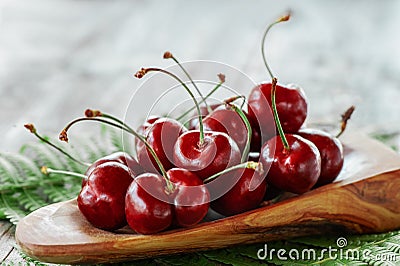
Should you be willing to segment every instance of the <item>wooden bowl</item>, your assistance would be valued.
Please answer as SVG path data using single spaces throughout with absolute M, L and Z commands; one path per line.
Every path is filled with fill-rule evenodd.
M 383 232 L 400 228 L 400 156 L 382 144 L 363 135 L 345 133 L 341 138 L 345 148 L 345 161 L 343 170 L 335 183 L 324 186 L 302 195 L 290 198 L 273 205 L 261 207 L 255 210 L 227 218 L 202 223 L 192 228 L 172 230 L 153 235 L 139 235 L 126 228 L 114 233 L 104 231 L 91 226 L 80 213 L 75 200 L 53 204 L 35 211 L 20 221 L 16 229 L 16 239 L 22 250 L 30 256 L 41 261 L 65 264 L 114 262 L 144 258 L 162 255 L 221 248 L 239 244 L 262 242 L 308 235 L 326 234 L 327 232 L 346 233 L 372 233 Z

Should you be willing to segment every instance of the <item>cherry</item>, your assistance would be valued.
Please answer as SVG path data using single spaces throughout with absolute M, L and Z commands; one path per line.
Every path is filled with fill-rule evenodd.
M 226 133 L 236 142 L 240 150 L 243 151 L 245 147 L 247 140 L 247 129 L 245 124 L 242 119 L 235 111 L 230 108 L 226 106 L 222 105 L 216 109 L 208 115 L 203 119 L 204 130 L 209 131 L 214 131 Z
M 335 137 L 328 133 L 321 130 L 307 128 L 299 130 L 298 134 L 303 137 L 309 140 L 315 144 L 319 151 L 321 156 L 321 173 L 318 180 L 316 186 L 320 186 L 328 184 L 334 181 L 339 174 L 343 166 L 344 160 L 343 151 L 343 147 L 341 143 L 338 138 L 344 131 L 346 129 L 347 123 L 351 116 L 354 111 L 355 107 L 351 106 L 342 116 L 341 130 Z
M 161 175 L 152 173 L 145 173 L 135 178 L 135 179 L 129 187 L 126 194 L 125 201 L 125 211 L 127 222 L 132 229 L 138 233 L 143 234 L 153 234 L 167 229 L 171 224 L 173 220 L 173 209 L 169 201 L 168 195 L 166 194 L 165 189 L 167 185 L 166 180 Z
M 298 87 L 277 85 L 276 98 L 277 109 L 282 125 L 284 131 L 293 133 L 299 130 L 306 118 L 307 114 L 307 101 L 303 90 Z M 266 140 L 275 135 L 275 129 L 272 125 L 274 124 L 273 117 L 271 114 L 271 101 L 269 95 L 271 95 L 272 83 L 265 83 L 255 87 L 250 93 L 248 101 L 249 109 L 248 108 L 249 117 L 254 121 L 258 121 L 261 133 L 264 140 Z
M 175 120 L 170 118 L 161 118 L 156 121 L 148 128 L 146 130 L 144 134 L 147 142 L 154 150 L 157 156 L 160 160 L 166 170 L 173 168 L 174 164 L 172 163 L 173 157 L 173 151 L 174 145 L 178 137 L 187 130 L 182 124 Z M 137 154 L 138 160 L 140 164 L 146 170 L 150 172 L 158 172 L 159 169 L 153 157 L 149 152 L 144 142 L 140 141 L 137 145 Z
M 91 165 L 88 168 L 85 173 L 86 178 L 82 178 L 82 187 L 86 184 L 88 177 L 92 172 L 95 169 L 100 165 L 107 162 L 118 162 L 126 166 L 130 169 L 131 173 L 133 176 L 137 176 L 142 173 L 144 172 L 144 171 L 141 165 L 131 156 L 125 152 L 115 152 L 115 153 L 105 156 L 97 160 Z
M 174 168 L 169 170 L 165 173 L 167 178 L 157 174 L 150 173 L 146 173 L 139 176 L 134 180 L 128 190 L 125 200 L 125 210 L 128 223 L 130 227 L 138 233 L 143 234 L 153 234 L 165 230 L 173 224 L 184 227 L 195 225 L 203 219 L 207 213 L 209 208 L 209 194 L 207 189 L 196 175 L 184 169 Z
M 282 190 L 298 194 L 304 193 L 311 189 L 316 183 L 321 171 L 321 159 L 317 147 L 311 142 L 299 136 L 290 134 L 286 134 L 285 137 L 286 137 L 289 150 L 285 147 L 280 137 L 276 136 L 265 143 L 261 150 L 260 159 L 264 166 L 270 167 L 267 177 L 267 182 Z
M 279 136 L 276 136 L 266 142 L 261 149 L 260 159 L 263 164 L 264 168 L 270 168 L 267 177 L 267 182 L 282 190 L 298 194 L 304 193 L 311 189 L 316 183 L 321 171 L 321 158 L 317 147 L 311 142 L 299 136 L 290 134 L 284 134 L 282 127 L 280 123 L 275 102 L 275 94 L 277 79 L 273 77 L 273 87 L 271 96 L 272 100 L 272 105 L 275 121 L 277 125 Z
M 173 209 L 174 215 L 173 224 L 183 227 L 186 227 L 194 225 L 200 222 L 207 214 L 209 207 L 210 196 L 208 190 L 201 179 L 193 173 L 185 169 L 179 168 L 174 168 L 167 171 L 167 175 L 169 176 L 170 180 L 175 186 L 175 190 L 172 196 L 173 200 Z
M 174 164 L 178 167 L 186 169 L 193 172 L 202 179 L 206 179 L 212 175 L 221 171 L 230 166 L 238 164 L 241 158 L 239 149 L 236 143 L 227 134 L 219 132 L 204 132 L 204 140 L 202 144 L 198 142 L 201 134 L 200 130 L 194 130 L 183 133 L 178 139 L 174 147 Z
M 116 230 L 126 225 L 125 211 L 125 207 L 124 203 L 126 191 L 133 180 L 133 177 L 128 167 L 118 162 L 106 162 L 96 167 L 89 176 L 86 184 L 82 189 L 77 199 L 79 210 L 91 224 L 98 228 L 106 230 Z
M 327 184 L 332 182 L 339 174 L 343 166 L 344 159 L 343 156 L 343 147 L 341 143 L 338 139 L 323 131 L 315 129 L 302 129 L 297 133 L 301 136 L 315 144 L 319 151 L 321 155 L 321 172 L 316 185 L 319 186 Z
M 306 97 L 302 89 L 294 85 L 282 86 L 284 85 L 276 85 L 276 105 L 283 130 L 288 133 L 294 133 L 301 127 L 305 120 L 307 115 L 307 102 Z M 248 99 L 248 113 L 252 121 L 258 123 L 262 139 L 262 143 L 275 135 L 275 131 L 274 120 L 271 109 L 272 106 L 270 94 L 271 96 L 272 84 L 270 83 L 264 83 L 255 87 L 251 92 Z M 268 26 L 264 34 L 262 42 L 262 53 L 264 62 L 270 76 L 274 77 L 267 63 L 264 49 L 266 36 L 273 25 L 289 20 L 290 15 L 287 15 L 280 18 L 276 21 Z
M 218 178 L 218 181 L 226 179 L 231 180 L 239 179 L 230 190 L 222 196 L 212 202 L 211 205 L 212 209 L 223 215 L 228 216 L 238 214 L 255 208 L 259 206 L 263 200 L 267 186 L 264 176 L 260 174 L 257 170 L 246 168 L 248 169 L 238 169 L 231 171 L 228 175 L 224 175 Z

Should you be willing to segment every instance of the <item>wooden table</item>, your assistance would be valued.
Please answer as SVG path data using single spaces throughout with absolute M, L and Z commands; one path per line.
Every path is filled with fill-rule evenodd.
M 289 8 L 293 10 L 292 22 L 274 28 L 268 40 L 268 57 L 273 70 L 283 84 L 294 82 L 302 85 L 308 96 L 310 104 L 309 111 L 313 121 L 335 122 L 346 107 L 352 104 L 357 105 L 357 110 L 350 126 L 366 132 L 383 132 L 399 130 L 400 68 L 400 35 L 398 35 L 400 2 L 394 1 L 381 2 L 339 1 L 324 2 L 312 1 L 305 4 L 289 1 L 253 1 L 251 5 L 242 1 L 222 1 L 217 4 L 210 0 L 188 4 L 183 1 L 100 1 L 45 0 L 28 2 L 4 1 L 0 2 L 0 135 L 0 147 L 2 151 L 17 151 L 21 144 L 32 139 L 21 126 L 27 122 L 33 122 L 44 132 L 55 134 L 70 119 L 81 114 L 86 107 L 95 107 L 121 116 L 132 92 L 141 83 L 132 77 L 132 73 L 144 65 L 168 66 L 172 63 L 161 59 L 163 52 L 170 49 L 181 61 L 201 59 L 220 61 L 236 67 L 258 81 L 268 79 L 262 63 L 259 44 L 264 27 Z M 13 239 L 14 227 L 7 222 L 0 222 L 0 262 L 17 262 L 21 260 Z M 149 108 L 148 102 L 137 108 Z

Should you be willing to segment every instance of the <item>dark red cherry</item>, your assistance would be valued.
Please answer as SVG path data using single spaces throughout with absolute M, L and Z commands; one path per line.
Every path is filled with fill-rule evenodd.
M 135 178 L 135 179 L 129 187 L 125 199 L 125 210 L 127 222 L 132 229 L 138 233 L 143 234 L 153 234 L 164 230 L 171 225 L 173 218 L 173 209 L 165 190 L 166 186 L 166 181 L 160 174 L 145 173 Z
M 305 121 L 307 114 L 307 102 L 306 97 L 302 89 L 293 85 L 284 86 L 282 85 L 276 85 L 276 103 L 280 121 L 284 132 L 289 133 L 297 132 Z M 271 138 L 275 135 L 274 119 L 272 114 L 271 97 L 272 83 L 263 83 L 263 84 L 256 86 L 251 92 L 248 99 L 248 114 L 252 121 L 256 121 L 258 122 L 263 142 Z
M 287 150 L 282 143 L 282 139 L 278 136 L 271 139 L 264 144 L 261 150 L 260 159 L 263 165 L 264 169 L 269 169 L 267 176 L 267 182 L 282 190 L 298 194 L 304 193 L 310 190 L 316 183 L 321 171 L 321 158 L 317 147 L 311 142 L 299 136 L 290 134 L 285 134 L 290 150 Z
M 79 209 L 88 221 L 93 225 L 98 228 L 106 230 L 116 230 L 126 225 L 125 210 L 125 195 L 127 190 L 133 179 L 130 169 L 126 166 L 117 162 L 106 162 L 96 167 L 89 176 L 86 184 L 80 192 L 77 200 Z
M 212 209 L 223 215 L 228 216 L 233 215 L 257 208 L 263 200 L 265 192 L 267 187 L 264 175 L 261 175 L 256 171 L 252 169 L 237 169 L 219 177 L 218 179 L 234 179 L 238 179 L 235 185 L 225 194 L 212 202 L 211 205 Z
M 225 169 L 230 166 L 240 163 L 241 157 L 240 151 L 234 140 L 224 133 L 218 132 L 204 132 L 204 144 L 199 144 L 200 135 L 200 131 L 196 130 L 183 133 L 178 139 L 175 144 L 173 153 L 174 157 L 174 164 L 178 167 L 186 169 L 193 172 L 203 180 Z
M 315 129 L 302 129 L 297 133 L 301 136 L 315 144 L 319 151 L 321 156 L 321 173 L 319 177 L 318 181 L 316 185 L 319 186 L 331 183 L 339 174 L 343 166 L 344 161 L 343 152 L 343 147 L 339 139 L 323 131 Z
M 85 173 L 86 178 L 82 178 L 82 187 L 86 184 L 87 180 L 87 178 L 95 168 L 104 163 L 109 162 L 118 162 L 128 166 L 131 171 L 133 176 L 136 176 L 144 172 L 143 168 L 140 165 L 134 158 L 125 152 L 116 152 L 109 155 L 103 157 L 97 160 L 90 166 L 88 168 Z
M 173 160 L 173 148 L 176 141 L 181 134 L 187 131 L 187 130 L 182 124 L 175 120 L 168 118 L 160 118 L 154 122 L 152 126 L 148 128 L 144 134 L 148 143 L 154 150 L 159 159 L 166 170 L 170 169 L 174 167 Z M 160 171 L 154 159 L 149 152 L 146 147 L 144 143 L 140 141 L 137 146 L 137 154 L 138 160 L 141 166 L 147 171 L 157 173 Z
M 245 124 L 239 114 L 232 109 L 228 108 L 224 106 L 220 106 L 208 115 L 203 119 L 204 131 L 214 131 L 226 133 L 236 142 L 241 152 L 244 150 L 247 140 L 247 129 Z
M 191 172 L 181 168 L 172 168 L 166 172 L 175 186 L 175 190 L 172 196 L 173 202 L 174 224 L 182 227 L 186 227 L 194 225 L 200 222 L 206 215 L 209 208 L 210 196 L 208 190 L 201 179 Z

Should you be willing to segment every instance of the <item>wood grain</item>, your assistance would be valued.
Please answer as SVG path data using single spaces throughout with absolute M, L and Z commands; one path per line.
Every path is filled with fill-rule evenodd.
M 274 205 L 262 207 L 252 211 L 231 217 L 203 223 L 188 229 L 173 230 L 150 236 L 138 235 L 128 229 L 113 233 L 102 231 L 91 226 L 79 212 L 75 200 L 54 204 L 35 211 L 20 222 L 16 230 L 16 239 L 21 248 L 29 255 L 43 261 L 57 263 L 93 263 L 122 261 L 177 253 L 220 248 L 238 244 L 262 242 L 308 235 L 324 234 L 330 232 L 343 234 L 348 233 L 368 233 L 389 231 L 400 227 L 400 157 L 382 144 L 359 134 L 346 134 L 343 140 L 345 147 L 345 166 L 337 182 L 312 191 L 300 196 L 289 198 Z

